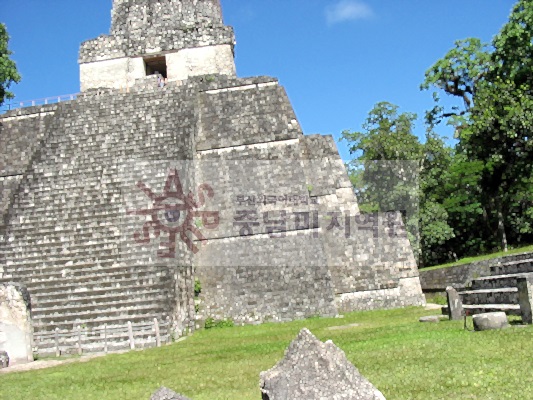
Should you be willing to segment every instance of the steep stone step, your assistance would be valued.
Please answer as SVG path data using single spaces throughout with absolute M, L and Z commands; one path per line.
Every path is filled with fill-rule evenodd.
M 69 253 L 69 258 L 64 261 L 67 262 L 76 259 L 90 258 L 92 254 L 94 257 L 94 250 L 90 251 L 91 247 L 95 245 L 101 247 L 101 254 L 104 256 L 114 251 L 117 252 L 120 245 L 116 243 L 110 243 L 109 241 L 97 243 L 85 241 L 79 244 L 70 244 L 64 243 L 62 246 L 60 243 L 54 244 L 46 244 L 46 243 L 24 247 L 24 256 L 37 258 L 41 257 L 41 261 L 45 256 L 54 256 L 59 257 L 67 252 Z M 19 264 L 23 256 L 22 254 L 13 254 L 21 258 L 6 257 L 6 264 L 9 266 Z
M 97 271 L 86 271 L 89 273 L 83 273 L 75 274 L 69 271 L 63 273 L 41 274 L 34 276 L 26 276 L 24 280 L 29 288 L 47 287 L 51 282 L 56 287 L 75 284 L 82 288 L 86 285 L 90 285 L 96 283 L 118 283 L 126 281 L 137 280 L 140 282 L 144 282 L 156 279 L 166 278 L 170 276 L 170 271 L 154 272 L 156 271 L 138 269 L 138 270 L 115 271 L 111 273 L 100 273 Z
M 56 280 L 60 283 L 66 280 L 73 280 L 86 278 L 85 282 L 91 281 L 100 276 L 104 279 L 120 279 L 143 278 L 151 275 L 156 278 L 166 276 L 177 271 L 172 268 L 156 268 L 149 265 L 149 260 L 138 260 L 146 264 L 133 264 L 128 267 L 119 267 L 99 268 L 97 267 L 85 269 L 78 271 L 69 267 L 64 267 L 48 273 L 46 269 L 42 267 L 33 274 L 29 268 L 23 269 L 19 266 L 16 271 L 12 268 L 4 267 L 3 275 L 0 282 L 11 281 L 21 282 L 32 287 L 39 287 L 39 283 L 45 284 L 49 281 Z
M 472 290 L 483 289 L 495 289 L 509 287 L 516 287 L 518 278 L 523 277 L 528 275 L 530 273 L 521 273 L 502 275 L 496 275 L 479 278 L 472 281 L 471 288 Z
M 166 319 L 166 308 L 159 304 L 158 307 L 148 306 L 149 307 L 142 306 L 131 308 L 119 308 L 99 311 L 64 314 L 60 314 L 35 318 L 34 323 L 34 332 L 53 331 L 57 327 L 64 330 L 72 330 L 79 325 L 85 325 L 89 328 L 95 328 L 103 326 L 104 324 L 113 325 L 125 325 L 129 321 L 137 323 L 139 322 L 150 321 L 155 317 L 159 318 Z
M 104 338 L 99 338 L 91 337 L 88 339 L 82 339 L 82 353 L 103 353 L 105 348 L 104 342 Z M 121 335 L 123 336 L 107 340 L 107 351 L 111 352 L 130 349 L 129 335 Z M 156 342 L 155 335 L 145 334 L 135 336 L 134 341 L 136 349 L 146 349 L 156 347 Z M 56 352 L 55 339 L 53 340 L 39 341 L 35 340 L 35 344 L 39 349 L 40 356 L 55 356 Z M 62 343 L 60 346 L 61 355 L 74 355 L 78 354 L 78 346 L 77 339 L 72 339 L 64 342 L 66 338 L 61 337 Z M 170 334 L 160 332 L 160 338 L 162 345 L 170 344 L 172 341 Z
M 16 258 L 6 256 L 5 263 L 5 267 L 11 270 L 30 268 L 37 268 L 40 266 L 46 268 L 56 266 L 61 266 L 66 267 L 70 266 L 73 260 L 80 260 L 76 262 L 92 263 L 95 265 L 107 263 L 124 263 L 130 265 L 142 265 L 137 260 L 147 258 L 146 254 L 140 246 L 132 245 L 127 248 L 127 254 L 116 254 L 109 251 L 100 252 L 96 258 L 94 252 L 90 253 L 86 253 L 86 257 L 74 257 L 63 252 L 57 252 L 56 254 L 46 253 L 45 261 L 42 253 L 26 254 Z M 133 263 L 129 261 L 137 261 Z
M 521 315 L 520 310 L 520 306 L 516 304 L 485 304 L 481 305 L 462 305 L 467 315 L 473 315 L 481 313 L 502 311 L 509 315 Z M 444 306 L 442 309 L 442 313 L 446 315 L 448 314 L 448 307 Z
M 55 310 L 82 307 L 100 307 L 104 308 L 111 305 L 126 304 L 130 301 L 136 301 L 140 302 L 147 301 L 156 301 L 161 302 L 168 298 L 171 294 L 171 290 L 144 290 L 144 291 L 125 293 L 117 291 L 118 293 L 96 296 L 92 293 L 85 293 L 85 296 L 81 296 L 81 294 L 76 297 L 70 295 L 67 297 L 44 300 L 40 299 L 36 306 L 31 308 L 34 315 L 53 314 Z
M 90 226 L 96 224 L 104 219 L 107 220 L 107 226 L 112 227 L 119 224 L 121 220 L 126 217 L 126 213 L 117 208 L 107 205 L 103 205 L 99 210 L 95 209 L 92 213 L 82 213 L 78 212 L 67 214 L 56 214 L 50 210 L 43 209 L 39 213 L 45 213 L 45 217 L 38 213 L 34 214 L 29 214 L 24 218 L 27 218 L 22 225 L 14 223 L 10 228 L 10 232 L 16 237 L 23 239 L 25 238 L 24 234 L 30 232 L 36 228 L 41 228 L 52 235 L 57 235 L 61 233 L 74 232 L 78 230 L 77 225 L 80 225 L 80 229 L 84 226 Z M 105 225 L 100 225 L 100 229 L 105 229 Z M 61 225 L 68 226 L 62 230 Z M 34 230 L 32 236 L 36 234 Z
M 131 273 L 143 271 L 150 271 L 155 274 L 164 272 L 168 268 L 159 267 L 155 266 L 151 267 L 147 267 L 136 265 L 127 265 L 110 261 L 106 263 L 100 262 L 97 263 L 93 262 L 79 262 L 75 263 L 71 262 L 66 265 L 43 265 L 42 262 L 33 264 L 25 263 L 23 268 L 16 272 L 18 277 L 30 277 L 34 279 L 44 279 L 48 277 L 63 277 L 72 276 L 70 277 L 92 275 L 96 274 L 103 275 L 110 275 L 121 274 L 129 272 Z
M 533 272 L 533 259 L 527 259 L 511 262 L 505 263 L 500 265 L 494 266 L 490 268 L 492 276 L 496 276 L 503 275 L 523 273 Z
M 171 282 L 170 278 L 164 279 L 155 279 L 147 278 L 143 280 L 135 279 L 128 279 L 112 281 L 97 281 L 88 284 L 72 283 L 66 282 L 59 286 L 54 280 L 44 283 L 46 284 L 35 285 L 31 283 L 27 284 L 31 296 L 51 296 L 57 293 L 62 293 L 66 296 L 70 294 L 86 292 L 87 293 L 95 293 L 99 291 L 118 289 L 147 288 L 163 288 Z
M 464 305 L 501 304 L 518 304 L 518 290 L 516 287 L 512 288 L 485 289 L 471 290 L 459 292 Z
M 8 267 L 3 280 L 7 280 L 9 278 L 36 284 L 41 281 L 72 279 L 80 279 L 84 278 L 88 281 L 95 277 L 100 277 L 103 279 L 112 279 L 141 278 L 150 275 L 154 277 L 159 277 L 166 276 L 176 271 L 171 267 L 165 267 L 145 265 L 126 265 L 113 262 L 96 264 L 82 263 L 76 266 L 71 265 L 67 266 L 47 266 L 39 265 L 39 267 L 27 268 L 19 268 L 16 272 Z
M 95 304 L 74 304 L 76 305 L 67 304 L 57 307 L 36 307 L 36 311 L 31 313 L 34 321 L 45 319 L 54 319 L 61 318 L 65 321 L 80 318 L 86 319 L 96 315 L 103 310 L 113 312 L 123 310 L 132 310 L 146 308 L 156 309 L 165 304 L 165 298 L 137 298 L 119 301 L 112 301 Z
M 55 236 L 70 232 L 82 231 L 85 227 L 87 229 L 96 228 L 97 230 L 104 230 L 108 227 L 113 227 L 119 224 L 121 220 L 126 216 L 126 212 L 109 205 L 102 205 L 100 210 L 96 209 L 91 213 L 82 214 L 77 211 L 69 214 L 56 214 L 48 210 L 42 210 L 41 213 L 47 213 L 46 216 L 39 215 L 39 213 L 31 214 L 28 213 L 24 218 L 26 218 L 22 224 L 13 224 L 10 228 L 10 232 L 15 236 L 19 235 L 23 239 L 23 234 L 30 233 L 37 234 L 33 229 L 37 228 L 48 236 Z M 101 223 L 102 216 L 107 219 L 106 225 Z
M 161 282 L 148 287 L 140 285 L 133 285 L 129 287 L 122 286 L 99 289 L 95 289 L 90 291 L 84 290 L 65 291 L 41 292 L 30 292 L 30 294 L 37 304 L 48 301 L 52 302 L 62 300 L 70 300 L 75 301 L 87 298 L 93 298 L 97 299 L 101 298 L 114 297 L 121 295 L 128 296 L 133 296 L 148 290 L 163 294 L 167 290 L 172 290 L 169 286 L 169 282 Z

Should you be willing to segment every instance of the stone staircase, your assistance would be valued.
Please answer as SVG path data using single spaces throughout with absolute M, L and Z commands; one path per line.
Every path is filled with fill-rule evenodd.
M 55 332 L 60 336 L 60 347 L 64 353 L 76 352 L 79 340 L 79 327 L 83 328 L 82 351 L 100 351 L 104 349 L 103 326 L 108 328 L 108 351 L 129 347 L 128 324 L 149 326 L 156 317 L 159 322 L 162 342 L 169 342 L 171 334 L 169 318 L 175 317 L 177 304 L 186 308 L 187 300 L 180 299 L 192 284 L 192 271 L 187 266 L 178 271 L 175 264 L 152 262 L 142 249 L 123 246 L 124 213 L 120 179 L 115 161 L 124 156 L 169 159 L 168 150 L 176 135 L 174 127 L 162 128 L 167 124 L 159 114 L 157 137 L 153 134 L 152 121 L 143 114 L 174 95 L 169 92 L 164 101 L 160 92 L 149 93 L 109 94 L 58 105 L 56 116 L 50 122 L 40 151 L 33 159 L 31 168 L 21 182 L 9 215 L 10 223 L 3 235 L 3 245 L 0 249 L 0 282 L 17 282 L 26 285 L 31 295 L 35 346 L 39 355 L 55 354 Z M 137 347 L 155 346 L 153 329 L 140 330 L 134 334 Z M 123 107 L 144 106 L 135 119 L 125 115 L 120 123 L 117 116 Z M 178 146 L 173 158 L 180 159 Z
M 506 262 L 490 267 L 490 275 L 474 279 L 466 290 L 460 291 L 459 294 L 461 297 L 465 311 L 470 315 L 486 312 L 503 311 L 510 315 L 520 315 L 520 308 L 519 304 L 517 283 L 518 279 L 533 273 L 533 258 Z M 447 311 L 445 306 L 443 313 Z
M 83 351 L 101 351 L 104 347 L 104 338 L 87 337 L 92 332 L 100 331 L 102 337 L 105 324 L 108 330 L 108 350 L 114 350 L 129 347 L 127 323 L 140 324 L 151 323 L 155 317 L 160 321 L 162 342 L 170 342 L 170 333 L 167 321 L 171 308 L 170 299 L 174 298 L 172 275 L 168 268 L 149 268 L 141 269 L 137 266 L 114 265 L 112 261 L 101 260 L 96 264 L 83 263 L 53 267 L 47 266 L 39 268 L 37 261 L 32 267 L 27 263 L 17 268 L 6 268 L 1 282 L 15 281 L 24 283 L 28 288 L 32 301 L 32 316 L 35 346 L 40 355 L 55 354 L 55 332 L 61 336 L 60 345 L 63 353 L 71 353 L 77 351 L 78 341 L 78 326 L 84 329 Z M 147 347 L 155 345 L 154 333 L 150 331 L 141 334 L 135 333 L 135 342 L 138 347 Z

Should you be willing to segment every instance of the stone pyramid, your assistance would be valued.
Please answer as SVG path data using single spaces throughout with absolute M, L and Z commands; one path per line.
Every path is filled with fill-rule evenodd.
M 219 0 L 114 0 L 111 33 L 83 43 L 79 53 L 81 92 L 74 101 L 9 111 L 0 116 L 0 179 L 2 223 L 1 227 L 0 280 L 25 284 L 31 293 L 35 344 L 41 354 L 54 352 L 54 333 L 62 334 L 65 351 L 75 351 L 81 334 L 84 350 L 102 350 L 103 326 L 108 330 L 108 349 L 128 347 L 127 321 L 138 327 L 134 337 L 138 347 L 154 345 L 153 330 L 140 328 L 157 318 L 164 341 L 196 329 L 206 319 L 230 319 L 237 323 L 292 320 L 316 315 L 331 316 L 343 311 L 398 307 L 424 304 L 415 260 L 399 214 L 361 215 L 347 173 L 331 136 L 303 134 L 286 94 L 276 79 L 268 77 L 237 78 L 234 61 L 234 36 L 232 28 L 224 25 Z M 195 283 L 202 288 L 195 298 Z

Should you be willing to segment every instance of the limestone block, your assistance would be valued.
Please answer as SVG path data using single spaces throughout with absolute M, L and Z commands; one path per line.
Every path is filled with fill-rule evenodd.
M 212 24 L 222 24 L 222 12 L 219 0 L 187 1 L 163 1 L 159 0 L 151 1 L 140 1 L 132 2 L 128 0 L 114 0 L 112 14 L 112 26 L 111 33 L 118 35 L 132 35 L 141 30 L 147 30 L 152 27 L 161 29 L 166 25 L 177 29 L 182 24 L 192 24 L 202 21 L 207 21 Z
M 0 284 L 0 351 L 7 351 L 11 360 L 11 364 L 20 363 L 33 362 L 32 343 L 33 330 L 30 313 L 31 307 L 28 292 L 24 286 L 9 283 L 11 284 Z
M 509 326 L 507 316 L 504 312 L 492 312 L 490 313 L 483 313 L 474 315 L 473 318 L 474 329 L 477 331 L 480 331 L 505 328 Z
M 136 79 L 143 78 L 146 74 L 143 58 L 139 57 L 133 58 L 122 58 L 85 63 L 80 64 L 80 70 L 81 92 L 96 88 L 110 88 L 119 89 L 129 87 L 134 84 Z
M 169 389 L 165 387 L 162 387 L 154 393 L 151 397 L 150 400 L 190 400 L 190 399 Z
M 533 274 L 530 274 L 526 277 L 517 279 L 518 294 L 520 309 L 521 310 L 522 322 L 526 324 L 533 324 L 532 308 L 533 310 Z
M 463 307 L 462 302 L 458 293 L 453 287 L 450 286 L 446 288 L 448 308 L 448 312 L 450 320 L 461 320 L 463 317 Z
M 425 299 L 420 287 L 418 277 L 413 278 L 404 278 L 399 280 L 396 287 L 373 290 L 364 290 L 337 295 L 335 301 L 337 307 L 340 312 L 345 312 L 357 310 L 362 310 L 389 309 L 410 306 L 421 306 L 425 305 Z
M 169 80 L 184 80 L 192 76 L 215 74 L 234 76 L 236 75 L 233 53 L 230 45 L 216 45 L 214 46 L 209 46 L 194 48 L 183 49 L 177 52 L 170 53 L 166 55 L 167 65 L 167 75 Z
M 345 353 L 330 341 L 323 343 L 316 338 L 310 331 L 304 328 L 289 346 L 283 359 L 273 368 L 260 374 L 260 386 L 263 400 L 312 400 L 325 399 L 338 400 L 342 399 L 361 400 L 381 400 L 386 398 L 367 379 L 360 374 L 356 367 L 347 360 Z

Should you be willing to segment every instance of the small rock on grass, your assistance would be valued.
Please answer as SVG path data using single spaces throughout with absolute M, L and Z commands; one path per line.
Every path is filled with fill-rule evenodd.
M 441 319 L 440 316 L 424 316 L 419 318 L 419 322 L 435 323 L 439 323 Z
M 473 318 L 474 329 L 477 331 L 491 330 L 494 329 L 500 329 L 509 327 L 507 316 L 504 312 L 491 312 L 487 313 L 483 313 L 474 315 Z
M 150 400 L 190 400 L 190 399 L 181 395 L 165 387 L 161 387 L 153 394 Z
M 319 340 L 307 329 L 302 329 L 298 336 L 289 346 L 283 359 L 271 369 L 260 374 L 260 387 L 263 400 L 339 400 L 343 399 L 358 400 L 385 400 L 384 395 L 370 383 L 346 357 L 345 353 L 330 341 L 324 343 Z

